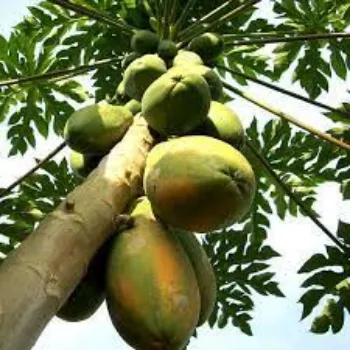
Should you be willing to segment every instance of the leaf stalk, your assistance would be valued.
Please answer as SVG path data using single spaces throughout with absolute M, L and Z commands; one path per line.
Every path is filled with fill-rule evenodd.
M 232 74 L 251 81 L 276 91 L 287 95 L 305 102 L 324 109 L 328 110 L 328 111 L 344 115 L 346 117 L 350 118 L 350 113 L 345 112 L 317 101 L 315 101 L 301 95 L 280 87 L 276 85 L 269 83 L 253 77 L 241 72 L 229 68 L 222 65 L 216 65 L 217 68 L 224 70 Z
M 193 32 L 187 36 L 183 37 L 178 45 L 179 48 L 183 47 L 186 43 L 190 41 L 195 37 L 209 31 L 211 31 L 223 25 L 225 22 L 230 21 L 236 16 L 248 9 L 256 4 L 262 0 L 248 0 L 243 4 L 210 23 L 206 24 L 196 24 L 196 28 L 198 28 L 198 30 L 193 29 Z
M 48 79 L 67 77 L 67 78 L 71 77 L 71 74 L 78 74 L 93 70 L 102 66 L 107 65 L 120 60 L 119 58 L 113 58 L 109 59 L 99 60 L 94 63 L 77 67 L 65 69 L 58 70 L 41 74 L 13 79 L 2 81 L 0 81 L 0 87 L 15 85 L 44 80 L 50 80 Z
M 230 85 L 225 82 L 223 82 L 224 87 L 252 103 L 271 113 L 295 125 L 322 139 L 350 152 L 350 145 L 338 139 L 311 126 L 310 125 L 300 121 L 296 118 L 273 107 L 269 105 L 264 102 L 257 99 L 250 94 L 247 93 Z
M 235 37 L 231 37 L 231 35 L 223 35 L 224 40 L 225 42 L 225 46 L 249 45 L 269 44 L 278 43 L 282 43 L 302 41 L 312 41 L 326 39 L 331 39 L 348 38 L 350 37 L 350 33 L 344 32 L 330 32 L 332 33 L 313 34 L 309 34 L 289 36 L 279 36 L 270 38 L 266 38 L 250 40 L 241 40 L 237 41 Z
M 39 162 L 31 169 L 18 179 L 6 188 L 0 192 L 0 198 L 4 197 L 6 195 L 11 192 L 13 188 L 14 188 L 24 181 L 31 175 L 35 172 L 40 168 L 42 167 L 57 154 L 66 146 L 66 142 L 65 141 L 60 144 L 43 159 Z
M 71 2 L 67 0 L 47 0 L 56 5 L 58 5 L 66 9 L 73 11 L 78 14 L 83 15 L 101 22 L 112 26 L 120 30 L 124 33 L 130 36 L 134 33 L 135 29 L 131 26 L 119 20 L 115 20 L 107 15 L 106 14 L 91 10 L 85 7 Z
M 322 224 L 314 214 L 302 201 L 289 187 L 278 175 L 269 163 L 258 151 L 253 145 L 251 141 L 246 139 L 246 144 L 256 158 L 263 166 L 270 175 L 280 186 L 285 192 L 301 209 L 305 213 L 322 231 L 330 239 L 342 250 L 346 253 L 350 253 L 348 248 L 345 246 L 343 244 L 330 230 Z

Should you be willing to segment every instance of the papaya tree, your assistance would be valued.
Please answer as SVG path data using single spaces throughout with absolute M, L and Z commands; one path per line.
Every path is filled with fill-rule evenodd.
M 217 97 L 228 106 L 232 100 L 243 99 L 270 113 L 274 118 L 264 124 L 257 116 L 232 145 L 240 149 L 254 170 L 255 182 L 250 208 L 224 227 L 211 226 L 200 238 L 216 277 L 216 300 L 208 320 L 210 327 L 237 327 L 246 334 L 252 335 L 250 323 L 254 306 L 253 291 L 265 296 L 284 296 L 270 267 L 271 259 L 280 255 L 267 241 L 271 217 L 306 216 L 329 238 L 325 252 L 312 255 L 300 268 L 299 273 L 306 274 L 300 301 L 303 307 L 302 319 L 318 308 L 318 316 L 311 321 L 313 333 L 341 332 L 345 313 L 350 311 L 350 283 L 349 278 L 350 224 L 339 219 L 338 232 L 332 232 L 322 223 L 314 209 L 317 187 L 335 181 L 339 186 L 344 202 L 350 199 L 349 165 L 350 133 L 350 104 L 345 100 L 341 106 L 329 106 L 319 97 L 333 88 L 331 78 L 335 76 L 345 81 L 350 67 L 350 1 L 303 0 L 296 2 L 289 0 L 226 0 L 127 0 L 44 0 L 28 8 L 30 14 L 17 24 L 8 38 L 0 36 L 0 120 L 7 129 L 7 141 L 10 146 L 9 157 L 19 157 L 36 146 L 38 136 L 49 139 L 54 135 L 61 137 L 63 141 L 33 168 L 0 192 L 1 221 L 0 226 L 0 348 L 8 350 L 30 349 L 48 323 L 62 308 L 87 273 L 97 252 L 111 238 L 136 224 L 128 211 L 131 202 L 143 194 L 143 176 L 149 153 L 165 141 L 167 134 L 191 134 L 203 115 L 210 114 L 208 104 L 191 97 L 181 116 L 186 116 L 179 125 L 172 115 L 178 106 L 170 100 L 159 107 L 157 99 L 146 98 L 151 88 L 162 94 L 166 93 L 151 81 L 147 82 L 127 67 L 137 62 L 139 68 L 145 65 L 143 55 L 158 53 L 157 59 L 152 58 L 152 79 L 163 79 L 170 66 L 177 71 L 172 79 L 192 87 L 192 96 Z M 123 132 L 110 139 L 104 123 L 92 125 L 88 130 L 104 135 L 82 140 L 85 147 L 108 145 L 91 164 L 87 177 L 65 159 L 58 161 L 53 158 L 72 143 L 76 123 L 88 97 L 114 111 L 124 108 Z M 328 122 L 328 130 L 321 130 L 304 119 L 291 115 L 247 92 L 245 88 L 250 82 L 313 105 Z M 303 95 L 279 86 L 278 81 L 292 75 L 292 82 L 305 90 Z M 205 62 L 206 68 L 185 68 L 193 54 Z M 185 77 L 194 71 L 198 77 L 194 88 Z M 106 107 L 93 110 L 103 119 Z M 202 231 L 200 224 L 184 228 Z M 137 103 L 128 100 L 142 100 L 141 112 Z M 87 74 L 89 82 L 78 78 Z M 164 214 L 158 207 L 159 217 Z

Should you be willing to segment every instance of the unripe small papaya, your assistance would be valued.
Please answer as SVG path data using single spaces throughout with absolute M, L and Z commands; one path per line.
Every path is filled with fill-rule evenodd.
M 207 62 L 212 60 L 219 56 L 222 52 L 224 48 L 224 43 L 223 39 L 219 34 L 215 33 L 208 32 L 194 38 L 188 45 L 188 49 L 196 53 L 201 57 L 204 62 Z
M 231 108 L 224 104 L 220 103 L 216 101 L 212 101 L 210 109 L 208 114 L 208 118 L 197 128 L 193 132 L 193 134 L 200 134 L 210 136 L 219 139 L 228 143 L 240 151 L 243 147 L 245 138 L 245 133 L 244 128 L 238 116 Z
M 153 53 L 157 52 L 158 42 L 159 44 L 159 39 L 157 35 L 153 32 L 146 30 L 139 30 L 132 36 L 131 43 L 131 48 L 136 52 L 142 55 L 147 54 Z

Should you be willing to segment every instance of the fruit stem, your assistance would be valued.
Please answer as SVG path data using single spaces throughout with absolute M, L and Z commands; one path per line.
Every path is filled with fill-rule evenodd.
M 290 188 L 279 176 L 269 163 L 267 159 L 264 158 L 253 145 L 252 142 L 246 139 L 246 144 L 253 154 L 257 159 L 264 167 L 270 175 L 280 186 L 285 192 L 301 209 L 333 242 L 342 250 L 346 253 L 350 253 L 348 248 L 331 232 L 320 222 L 314 214 L 312 210 L 308 208 L 298 196 L 298 195 L 294 193 Z
M 58 5 L 66 9 L 68 9 L 77 13 L 83 15 L 110 25 L 120 30 L 126 34 L 130 36 L 135 32 L 135 28 L 125 23 L 120 20 L 117 21 L 105 14 L 104 13 L 91 10 L 83 6 L 76 4 L 74 4 L 67 0 L 47 0 L 56 5 Z
M 293 92 L 280 87 L 261 80 L 248 75 L 243 73 L 236 70 L 231 69 L 222 65 L 216 65 L 217 68 L 224 70 L 232 74 L 254 82 L 261 85 L 279 92 L 295 98 L 301 100 L 305 102 L 325 109 L 331 112 L 344 115 L 346 117 L 350 118 L 350 113 L 344 111 L 344 112 L 340 110 L 324 104 L 320 102 L 312 100 L 299 94 Z
M 204 23 L 206 24 L 199 23 L 200 21 L 196 23 L 192 34 L 188 34 L 188 36 L 184 36 L 180 39 L 183 40 L 178 44 L 178 48 L 183 47 L 186 43 L 190 41 L 195 37 L 209 31 L 221 26 L 226 22 L 230 21 L 237 15 L 261 1 L 262 0 L 248 0 L 243 4 L 210 23 Z
M 65 141 L 60 144 L 44 158 L 39 162 L 31 169 L 18 179 L 9 186 L 0 192 L 0 198 L 6 195 L 14 188 L 35 172 L 40 168 L 42 167 L 51 159 L 57 154 L 66 146 L 66 142 Z
M 280 43 L 302 41 L 308 41 L 325 39 L 329 39 L 346 38 L 350 37 L 350 33 L 344 32 L 332 32 L 328 33 L 325 33 L 296 35 L 288 37 L 284 36 L 251 40 L 243 40 L 237 41 L 236 38 L 229 35 L 223 35 L 224 40 L 226 45 L 234 46 L 239 45 L 254 45 L 263 44 Z
M 188 0 L 180 16 L 176 22 L 174 26 L 173 30 L 171 34 L 171 39 L 173 40 L 177 38 L 178 33 L 182 26 L 188 15 L 192 9 L 196 2 L 196 0 Z
M 33 82 L 43 80 L 48 80 L 54 78 L 63 78 L 63 79 L 71 77 L 71 74 L 78 74 L 93 70 L 97 68 L 120 60 L 119 58 L 112 58 L 110 59 L 104 59 L 88 65 L 84 65 L 72 68 L 58 70 L 41 74 L 25 77 L 13 79 L 2 81 L 0 81 L 0 87 L 26 83 L 29 82 Z
M 251 95 L 230 85 L 223 81 L 223 86 L 227 89 L 267 111 L 295 125 L 324 140 L 332 143 L 335 145 L 348 151 L 350 150 L 350 145 L 319 130 L 307 124 L 300 121 L 296 118 L 273 107 L 257 99 Z

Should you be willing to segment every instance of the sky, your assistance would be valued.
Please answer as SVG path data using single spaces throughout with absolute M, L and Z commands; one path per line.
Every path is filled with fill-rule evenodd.
M 287 298 L 263 297 L 257 295 L 254 299 L 256 307 L 253 313 L 254 318 L 252 325 L 254 336 L 249 338 L 233 326 L 220 330 L 216 329 L 212 330 L 205 326 L 199 327 L 197 339 L 192 338 L 189 350 L 221 349 L 226 350 L 258 350 L 262 349 L 277 350 L 307 349 L 316 350 L 326 350 L 333 348 L 344 350 L 349 348 L 350 334 L 346 331 L 349 326 L 349 319 L 346 320 L 343 331 L 335 336 L 331 334 L 317 336 L 308 332 L 311 319 L 300 322 L 301 305 L 296 303 L 303 292 L 299 287 L 303 279 L 296 272 L 305 260 L 316 252 L 324 252 L 324 244 L 330 244 L 330 242 L 311 221 L 305 218 L 288 218 L 283 222 L 274 216 L 267 241 L 283 256 L 273 260 L 272 270 L 276 272 L 276 278 Z M 104 305 L 89 319 L 79 323 L 67 323 L 55 317 L 46 328 L 33 349 L 38 350 L 93 350 L 101 348 L 105 350 L 119 349 L 124 350 L 132 349 L 120 339 L 109 320 L 105 305 Z M 56 136 L 47 140 L 40 138 L 36 150 L 31 150 L 23 157 L 18 156 L 8 159 L 7 154 L 9 147 L 5 137 L 6 127 L 0 125 L 0 169 L 7 169 L 0 173 L 0 186 L 5 186 L 25 172 L 35 164 L 34 157 L 40 158 L 47 154 L 49 149 L 53 149 L 60 141 Z M 261 99 L 283 110 L 323 129 L 331 124 L 320 115 L 320 110 L 305 103 L 274 93 L 263 87 L 252 85 L 247 89 Z M 331 231 L 335 233 L 339 214 L 346 212 L 342 207 L 337 185 L 330 184 L 319 188 L 316 209 L 321 216 L 321 220 Z M 11 2 L 0 0 L 0 34 L 7 36 L 13 25 L 19 21 L 26 12 L 26 6 L 38 3 L 32 0 L 16 0 Z M 244 125 L 249 125 L 253 115 L 264 121 L 273 117 L 247 102 L 236 99 L 230 106 L 241 116 Z M 326 95 L 321 95 L 322 102 L 336 107 L 345 100 L 346 83 L 333 78 L 331 91 Z M 279 82 L 281 86 L 289 88 L 296 92 L 302 92 L 297 85 L 291 86 L 286 78 Z

